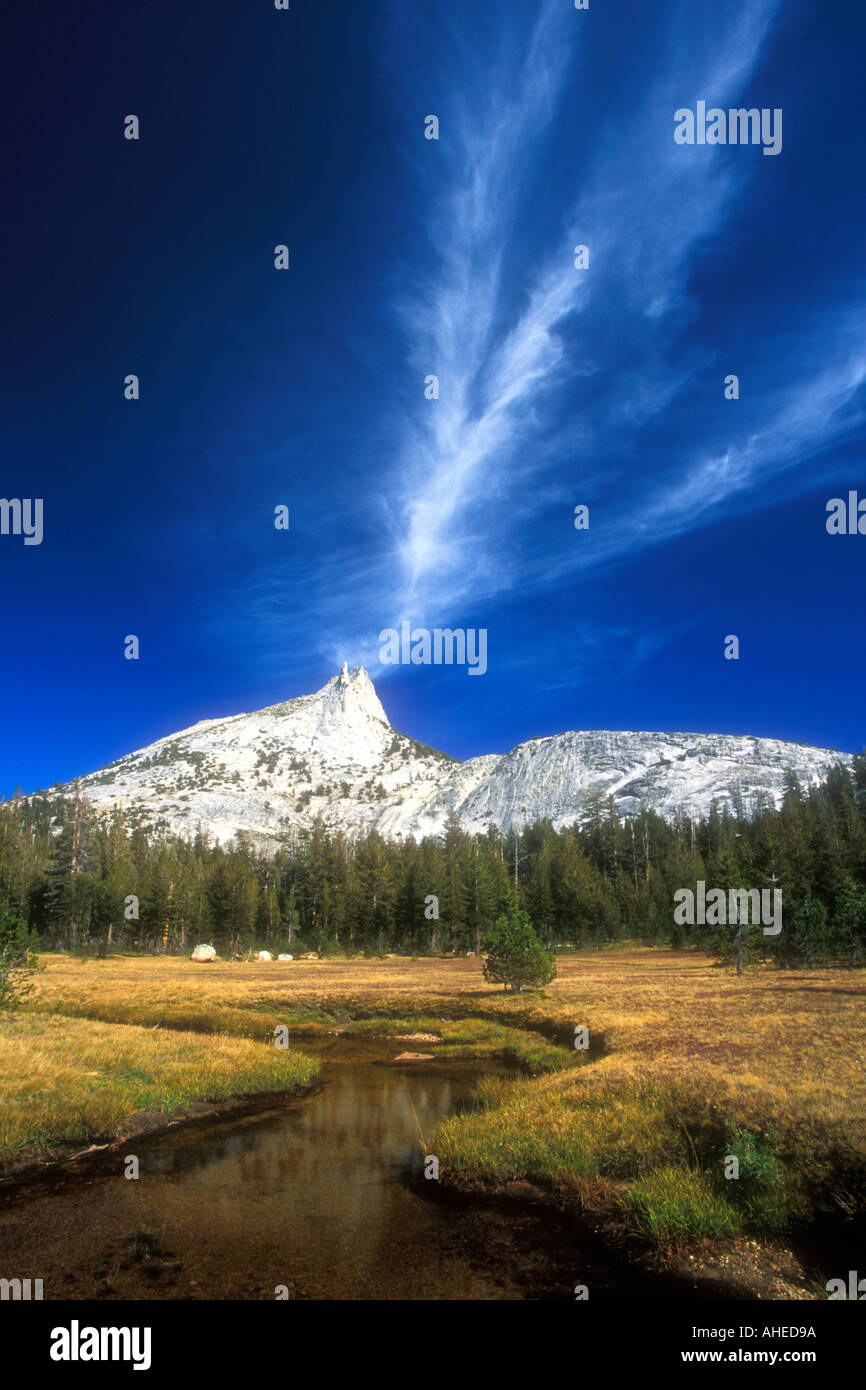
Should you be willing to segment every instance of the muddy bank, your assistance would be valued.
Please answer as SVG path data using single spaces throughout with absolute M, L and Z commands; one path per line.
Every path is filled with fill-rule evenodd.
M 612 1266 L 630 1271 L 632 1282 L 642 1283 L 646 1278 L 655 1292 L 650 1296 L 743 1300 L 809 1300 L 821 1297 L 818 1291 L 825 1278 L 802 1248 L 805 1242 L 796 1242 L 800 1253 L 785 1242 L 746 1238 L 694 1242 L 680 1249 L 659 1250 L 631 1231 L 619 1215 L 615 1193 L 603 1201 L 584 1203 L 575 1195 L 563 1191 L 555 1193 L 524 1180 L 498 1184 L 462 1177 L 442 1168 L 438 1194 L 442 1200 L 468 1204 L 480 1200 L 518 1208 L 526 1206 L 545 1211 L 581 1239 L 599 1240 L 610 1253 Z
M 26 1151 L 0 1167 L 0 1197 L 30 1183 L 37 1184 L 41 1181 L 74 1181 L 77 1176 L 117 1164 L 119 1158 L 132 1142 L 158 1136 L 176 1128 L 205 1124 L 228 1117 L 254 1115 L 284 1103 L 296 1102 L 322 1088 L 318 1078 L 307 1086 L 277 1091 L 259 1092 L 194 1103 L 169 1113 L 159 1110 L 136 1111 L 124 1123 L 120 1133 L 101 1142 L 96 1139 L 82 1147 L 80 1143 L 54 1147 L 45 1151 Z

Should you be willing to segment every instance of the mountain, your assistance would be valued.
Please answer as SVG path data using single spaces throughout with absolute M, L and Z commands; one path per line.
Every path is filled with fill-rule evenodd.
M 121 803 L 147 826 L 192 836 L 201 823 L 222 843 L 240 831 L 266 846 L 294 827 L 307 827 L 319 813 L 327 825 L 351 832 L 374 828 L 391 838 L 439 833 L 452 809 L 469 831 L 485 831 L 491 823 L 504 830 L 548 816 L 557 827 L 585 818 L 589 793 L 612 796 L 620 816 L 649 807 L 668 817 L 681 810 L 696 815 L 707 814 L 714 799 L 731 805 L 739 794 L 747 808 L 761 792 L 779 804 L 788 767 L 798 774 L 805 788 L 821 779 L 835 763 L 851 763 L 848 755 L 769 739 L 707 734 L 588 731 L 531 739 L 507 753 L 458 761 L 392 729 L 365 668 L 349 671 L 346 665 L 320 691 L 252 713 L 208 720 L 154 743 L 80 780 L 97 810 Z

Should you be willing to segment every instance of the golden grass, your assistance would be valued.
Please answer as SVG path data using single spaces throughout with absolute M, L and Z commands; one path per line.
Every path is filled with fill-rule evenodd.
M 140 1028 L 30 1012 L 0 1023 L 0 1162 L 43 1154 L 61 1145 L 111 1140 L 119 1136 L 133 1115 L 157 1111 L 167 1118 L 193 1103 L 266 1091 L 299 1090 L 316 1076 L 318 1062 L 293 1050 L 282 1050 L 236 1038 Z
M 806 1122 L 835 1127 L 866 1114 L 866 979 L 860 971 L 757 972 L 740 978 L 691 953 L 637 948 L 559 957 L 559 977 L 541 994 L 508 995 L 483 983 L 475 960 L 361 961 L 224 964 L 199 964 L 172 958 L 117 958 L 83 963 L 63 957 L 44 957 L 47 968 L 38 978 L 39 997 L 32 1008 L 77 1016 L 265 1038 L 281 1020 L 315 1033 L 358 1018 L 486 1018 L 568 1040 L 579 1023 L 589 1026 L 592 1044 L 603 1045 L 606 1058 L 592 1069 L 657 1082 L 661 1073 L 686 1096 L 703 1095 L 708 1106 L 738 1096 L 770 1123 Z
M 739 978 L 692 954 L 633 949 L 565 959 L 545 999 L 516 1000 L 509 1005 L 524 1026 L 566 1029 L 572 1021 L 586 1024 L 603 1042 L 604 1054 L 589 1067 L 517 1084 L 494 1113 L 449 1119 L 440 1130 L 440 1157 L 445 1165 L 464 1177 L 528 1178 L 553 1186 L 578 1186 L 568 1172 L 607 1181 L 619 1193 L 624 1212 L 649 1234 L 675 1239 L 702 1195 L 713 1189 L 693 1223 L 692 1234 L 729 1233 L 732 1202 L 752 1222 L 773 1227 L 824 1206 L 844 1213 L 863 1206 L 863 1184 L 857 1175 L 866 1172 L 866 1019 L 862 1010 L 866 984 L 860 973 L 825 969 L 793 974 L 766 971 Z M 732 1123 L 751 1132 L 759 1148 L 778 1156 L 785 1181 L 747 1201 L 746 1182 L 737 1187 L 719 1181 Z M 682 1202 L 673 1204 L 671 1170 L 681 1175 Z
M 613 949 L 558 957 L 559 976 L 544 992 L 513 996 L 485 985 L 476 959 L 200 964 L 173 958 L 122 958 L 85 962 L 50 956 L 38 981 L 39 995 L 22 1019 L 46 1013 L 266 1039 L 281 1021 L 295 1034 L 330 1030 L 357 1020 L 387 1019 L 449 1036 L 452 1048 L 503 1051 L 508 1040 L 522 1039 L 512 1054 L 546 1073 L 499 1090 L 479 1112 L 447 1121 L 440 1132 L 442 1162 L 455 1173 L 489 1179 L 532 1178 L 552 1185 L 578 1188 L 588 1182 L 637 1183 L 650 1174 L 689 1173 L 715 1162 L 725 1126 L 735 1121 L 772 1145 L 796 1180 L 790 1189 L 802 1195 L 832 1189 L 841 1208 L 861 1201 L 848 1176 L 866 1168 L 866 980 L 861 972 L 827 969 L 793 973 L 764 970 L 739 978 L 697 954 L 647 948 Z M 577 1024 L 590 1028 L 592 1062 L 584 1067 L 561 1064 L 586 1059 L 570 1046 Z

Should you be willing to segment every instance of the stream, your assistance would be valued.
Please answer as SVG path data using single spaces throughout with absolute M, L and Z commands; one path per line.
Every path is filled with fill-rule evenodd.
M 442 1118 L 466 1107 L 481 1075 L 508 1073 L 504 1063 L 445 1059 L 395 1065 L 392 1059 L 407 1044 L 340 1038 L 302 1042 L 302 1048 L 322 1058 L 321 1087 L 310 1096 L 275 1102 L 269 1108 L 176 1128 L 132 1143 L 103 1166 L 60 1180 L 49 1178 L 0 1199 L 0 1274 L 43 1279 L 45 1299 L 274 1299 L 279 1285 L 295 1300 L 479 1300 L 574 1299 L 574 1284 L 585 1283 L 600 1297 L 665 1296 L 640 1273 L 617 1266 L 598 1239 L 569 1226 L 548 1207 L 451 1197 L 424 1176 L 418 1128 L 429 1138 Z M 141 1162 L 138 1180 L 123 1177 L 124 1159 L 133 1152 Z

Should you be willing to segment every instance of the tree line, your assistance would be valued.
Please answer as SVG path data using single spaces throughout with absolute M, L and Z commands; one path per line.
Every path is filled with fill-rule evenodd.
M 863 964 L 866 928 L 866 755 L 806 791 L 789 771 L 780 808 L 761 795 L 746 808 L 740 795 L 699 819 L 684 814 L 667 821 L 651 810 L 620 818 L 611 800 L 594 793 L 585 799 L 581 824 L 557 830 L 545 819 L 519 832 L 469 834 L 452 812 L 441 835 L 392 843 L 374 831 L 352 838 L 317 821 L 309 829 L 286 830 L 275 847 L 264 851 L 245 834 L 220 847 L 202 827 L 192 839 L 148 833 L 120 808 L 97 814 L 84 793 L 17 796 L 0 804 L 0 918 L 37 934 L 41 948 L 106 954 L 111 950 L 182 953 L 205 941 L 227 957 L 253 950 L 358 954 L 476 952 L 498 917 L 517 900 L 546 948 L 596 946 L 620 940 L 707 948 L 723 960 L 746 955 L 793 967 L 832 961 Z M 780 889 L 783 896 L 783 928 L 777 936 L 712 923 L 676 925 L 673 894 L 699 882 L 724 889 Z

